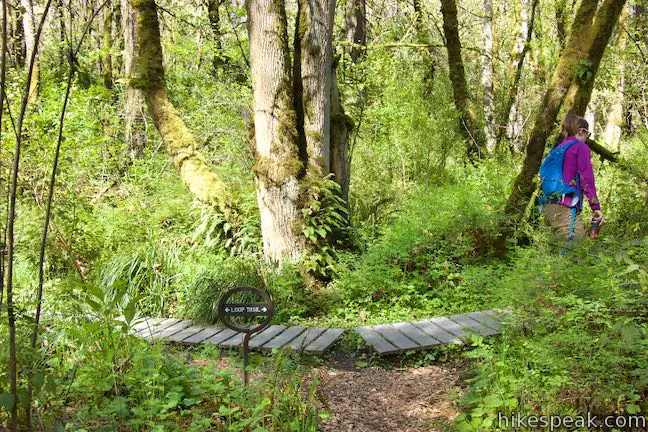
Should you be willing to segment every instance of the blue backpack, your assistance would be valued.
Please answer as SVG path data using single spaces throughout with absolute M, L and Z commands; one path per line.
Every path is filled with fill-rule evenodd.
M 569 235 L 567 239 L 567 244 L 560 255 L 565 256 L 570 244 L 574 237 L 575 224 L 577 212 L 582 207 L 582 202 L 580 190 L 580 181 L 578 172 L 571 182 L 565 183 L 562 176 L 564 158 L 568 149 L 580 141 L 574 139 L 563 146 L 557 146 L 552 149 L 540 167 L 539 176 L 542 192 L 539 198 L 539 212 L 541 212 L 545 204 L 558 202 L 563 197 L 568 194 L 574 194 L 575 202 L 572 202 L 571 209 L 572 210 Z
M 580 141 L 574 139 L 563 146 L 557 146 L 552 149 L 540 167 L 539 176 L 542 192 L 539 198 L 539 202 L 541 207 L 545 204 L 557 202 L 564 196 L 568 194 L 574 194 L 576 201 L 571 206 L 579 209 L 582 205 L 582 200 L 580 194 L 580 183 L 578 173 L 575 177 L 575 186 L 573 180 L 569 183 L 564 182 L 562 173 L 564 158 L 568 149 Z

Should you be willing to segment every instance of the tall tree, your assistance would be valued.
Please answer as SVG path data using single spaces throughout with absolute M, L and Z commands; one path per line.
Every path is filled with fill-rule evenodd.
M 210 169 L 197 149 L 197 141 L 168 98 L 163 63 L 159 24 L 155 0 L 133 0 L 132 5 L 137 15 L 137 31 L 138 51 L 136 63 L 136 77 L 131 80 L 131 84 L 144 92 L 146 103 L 151 113 L 155 125 L 172 157 L 174 163 L 179 170 L 181 179 L 198 200 L 214 204 L 229 218 L 232 214 L 232 199 L 226 186 L 216 174 Z
M 26 58 L 30 59 L 34 51 L 37 51 L 35 35 L 36 31 L 36 24 L 35 20 L 33 0 L 20 0 L 22 12 L 23 28 L 24 39 L 26 50 Z M 30 92 L 28 102 L 30 106 L 37 101 L 40 88 L 40 71 L 38 58 L 36 58 L 31 76 Z
M 611 98 L 611 102 L 608 111 L 605 128 L 603 141 L 614 148 L 618 147 L 622 133 L 623 121 L 623 105 L 625 81 L 625 63 L 624 52 L 626 48 L 628 39 L 625 29 L 628 22 L 628 8 L 625 6 L 619 19 L 619 24 L 617 27 L 617 34 L 616 51 L 618 60 L 615 67 L 618 80 Z
M 285 5 L 283 0 L 247 0 L 251 69 L 254 103 L 254 127 L 256 158 L 255 169 L 258 203 L 261 217 L 261 227 L 265 254 L 268 259 L 275 261 L 298 258 L 305 247 L 305 242 L 296 229 L 299 218 L 299 178 L 305 166 L 298 144 L 297 119 L 295 110 Z
M 345 21 L 346 41 L 352 44 L 347 48 L 352 61 L 357 62 L 364 52 L 364 48 L 366 45 L 366 0 L 348 0 L 347 7 L 345 14 Z
M 527 0 L 520 0 L 520 14 L 521 18 L 520 31 L 518 38 L 515 44 L 508 69 L 510 78 L 510 83 L 508 87 L 507 95 L 500 119 L 500 127 L 498 131 L 497 140 L 500 143 L 504 136 L 508 131 L 508 136 L 517 150 L 522 151 L 522 146 L 519 139 L 522 126 L 517 103 L 519 85 L 522 75 L 525 58 L 529 50 L 534 26 L 538 0 L 531 0 L 531 9 L 529 14 L 527 10 Z
M 303 206 L 307 203 L 313 185 L 330 173 L 335 173 L 335 179 L 342 187 L 343 196 L 348 192 L 348 155 L 346 144 L 350 129 L 350 123 L 342 108 L 335 79 L 335 66 L 332 53 L 332 37 L 335 2 L 331 0 L 299 0 L 295 27 L 294 52 L 292 57 L 288 40 L 285 0 L 247 0 L 252 81 L 254 94 L 254 126 L 256 157 L 255 170 L 258 202 L 261 215 L 261 225 L 266 259 L 280 263 L 299 258 L 308 245 L 301 230 Z
M 579 115 L 584 116 L 591 98 L 595 80 L 603 55 L 618 19 L 627 0 L 604 0 L 596 15 L 593 25 L 593 29 L 591 38 L 588 42 L 589 44 L 587 54 L 581 63 L 581 70 L 578 71 L 578 77 L 572 81 L 565 102 L 565 112 L 573 112 Z
M 113 8 L 109 3 L 103 10 L 104 15 L 103 17 L 102 42 L 102 54 L 101 69 L 103 82 L 105 87 L 110 89 L 113 85 L 112 49 L 113 41 L 112 35 L 113 13 Z
M 443 17 L 443 27 L 448 55 L 449 73 L 452 86 L 455 105 L 459 115 L 459 127 L 468 142 L 467 153 L 471 160 L 480 157 L 485 148 L 485 139 L 482 128 L 478 124 L 474 106 L 469 94 L 465 74 L 458 28 L 457 8 L 455 0 L 441 0 L 441 10 Z
M 512 191 L 505 208 L 505 214 L 509 218 L 503 230 L 503 237 L 508 237 L 512 235 L 515 227 L 525 213 L 529 201 L 535 190 L 534 179 L 537 173 L 544 153 L 546 142 L 554 128 L 554 123 L 564 99 L 576 73 L 580 62 L 586 56 L 590 43 L 592 22 L 597 10 L 598 0 L 582 0 L 577 12 L 568 41 L 564 50 L 559 59 L 540 106 L 530 138 L 522 168 L 515 180 Z
M 485 142 L 487 150 L 491 152 L 495 150 L 496 142 L 495 119 L 494 82 L 493 49 L 493 0 L 483 0 L 484 12 L 482 19 L 483 55 L 481 81 L 483 93 L 483 102 L 485 122 L 484 128 Z
M 218 76 L 219 71 L 225 60 L 222 43 L 221 24 L 221 6 L 225 0 L 207 0 L 207 7 L 208 17 L 212 33 L 215 49 L 212 65 L 215 76 Z
M 421 0 L 412 0 L 412 4 L 415 15 L 416 38 L 419 44 L 426 45 L 424 52 L 427 54 L 424 61 L 425 71 L 424 80 L 428 88 L 425 90 L 429 92 L 432 90 L 437 65 L 435 49 L 431 43 L 430 36 L 425 23 L 427 22 L 425 10 Z
M 131 79 L 136 78 L 137 70 L 138 44 L 137 46 L 138 36 L 137 12 L 132 6 L 130 0 L 121 0 L 121 7 L 122 27 L 124 42 L 123 58 L 124 70 L 126 81 L 124 92 L 124 139 L 128 147 L 130 158 L 133 160 L 141 157 L 146 146 L 145 119 L 144 111 L 145 109 L 145 104 L 143 92 L 139 89 L 135 88 L 131 83 Z

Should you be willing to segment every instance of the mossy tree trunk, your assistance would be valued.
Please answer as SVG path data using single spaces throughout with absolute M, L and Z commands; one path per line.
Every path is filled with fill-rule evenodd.
M 232 216 L 232 200 L 226 187 L 219 177 L 210 169 L 198 151 L 196 139 L 169 100 L 167 93 L 163 63 L 159 24 L 155 0 L 133 0 L 132 4 L 137 16 L 137 38 L 139 50 L 137 54 L 135 78 L 131 79 L 131 84 L 143 91 L 146 103 L 151 113 L 154 122 L 176 166 L 179 170 L 181 179 L 198 200 L 216 205 L 227 217 Z
M 12 19 L 11 22 L 11 32 L 12 34 L 11 49 L 9 49 L 10 58 L 13 65 L 18 68 L 21 68 L 25 66 L 25 60 L 26 56 L 25 49 L 23 12 L 23 6 L 19 1 L 14 4 L 7 4 L 12 10 L 10 13 Z
M 347 4 L 347 8 L 345 12 L 345 26 L 346 40 L 352 44 L 352 45 L 348 47 L 348 52 L 353 62 L 358 62 L 364 53 L 364 48 L 366 44 L 366 0 L 349 0 Z
M 595 17 L 587 54 L 578 72 L 578 76 L 572 82 L 565 101 L 565 112 L 572 112 L 581 116 L 585 115 L 592 93 L 594 86 L 595 78 L 599 68 L 603 55 L 622 10 L 627 0 L 604 0 Z
M 560 57 L 541 103 L 530 138 L 522 168 L 515 180 L 512 192 L 506 204 L 505 213 L 508 219 L 502 231 L 503 238 L 510 237 L 514 232 L 515 228 L 525 213 L 528 203 L 534 192 L 536 187 L 534 180 L 537 174 L 544 152 L 547 140 L 554 130 L 554 124 L 568 90 L 577 72 L 579 63 L 587 54 L 591 37 L 592 22 L 597 10 L 598 0 L 582 0 L 576 15 L 568 41 L 565 48 Z
M 424 49 L 425 54 L 424 61 L 425 74 L 423 79 L 426 85 L 425 91 L 428 95 L 433 91 L 434 80 L 437 64 L 437 53 L 435 47 L 431 44 L 430 35 L 425 23 L 429 20 L 421 0 L 413 0 L 412 4 L 415 15 L 416 38 L 419 44 L 427 45 Z
M 101 48 L 102 53 L 101 70 L 102 79 L 105 87 L 109 89 L 113 88 L 112 47 L 113 42 L 112 33 L 113 11 L 111 4 L 107 4 L 103 9 L 102 47 Z
M 459 127 L 468 143 L 467 153 L 471 161 L 480 158 L 485 149 L 485 139 L 482 128 L 478 124 L 474 107 L 469 95 L 462 55 L 458 27 L 457 9 L 455 0 L 441 0 L 441 10 L 443 17 L 443 31 L 445 36 L 448 58 L 450 79 L 452 86 L 455 105 L 459 115 Z
M 280 263 L 298 259 L 309 245 L 302 231 L 303 226 L 302 209 L 312 198 L 310 187 L 330 173 L 334 174 L 345 199 L 348 195 L 349 173 L 349 161 L 347 143 L 352 124 L 343 111 L 337 87 L 332 45 L 335 0 L 299 0 L 295 28 L 293 63 L 288 40 L 285 0 L 249 0 L 247 4 L 252 78 L 254 94 L 254 131 L 256 158 L 255 171 L 265 256 L 268 260 Z
M 283 0 L 248 0 L 246 4 L 248 15 L 248 29 L 250 45 L 250 56 L 254 103 L 254 126 L 256 161 L 255 168 L 258 204 L 260 212 L 265 258 L 275 262 L 298 259 L 304 250 L 305 242 L 299 231 L 300 219 L 299 207 L 300 191 L 299 179 L 305 166 L 299 152 L 297 125 L 297 115 L 295 110 L 290 56 L 285 5 Z
M 144 112 L 145 108 L 145 104 L 143 92 L 132 85 L 130 80 L 136 77 L 138 52 L 137 47 L 137 12 L 133 8 L 129 0 L 121 0 L 121 8 L 122 28 L 124 43 L 123 57 L 124 73 L 126 80 L 124 92 L 124 139 L 128 147 L 129 155 L 132 161 L 141 157 L 146 147 L 145 116 Z

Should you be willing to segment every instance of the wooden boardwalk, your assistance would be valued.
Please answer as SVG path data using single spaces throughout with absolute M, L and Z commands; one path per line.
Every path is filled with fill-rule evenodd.
M 224 348 L 234 348 L 242 345 L 245 334 L 220 326 L 212 326 L 196 324 L 189 320 L 184 320 L 169 318 L 142 318 L 137 320 L 132 330 L 136 336 L 149 340 L 154 339 L 185 344 L 194 344 L 209 343 Z M 260 332 L 253 335 L 249 344 L 250 348 L 261 350 L 289 347 L 296 350 L 317 354 L 321 354 L 338 340 L 343 333 L 343 329 L 337 328 L 306 328 L 299 326 L 293 326 L 273 325 Z
M 483 311 L 452 315 L 447 317 L 437 317 L 427 320 L 400 323 L 358 327 L 354 329 L 374 350 L 381 354 L 391 354 L 409 350 L 425 349 L 437 345 L 457 342 L 471 334 L 487 336 L 499 333 L 505 321 L 506 313 L 499 313 L 488 310 Z
M 410 322 L 358 327 L 354 329 L 374 350 L 381 354 L 391 354 L 409 350 L 425 349 L 438 345 L 459 342 L 471 334 L 490 336 L 500 332 L 508 313 L 488 310 Z M 131 329 L 136 336 L 149 340 L 159 340 L 192 345 L 197 344 L 208 343 L 224 348 L 241 347 L 245 334 L 224 327 L 196 324 L 191 321 L 169 318 L 140 318 Z M 253 335 L 249 344 L 250 349 L 265 350 L 285 348 L 317 354 L 321 354 L 331 347 L 343 334 L 344 330 L 340 328 L 307 328 L 299 326 L 272 325 L 261 332 Z

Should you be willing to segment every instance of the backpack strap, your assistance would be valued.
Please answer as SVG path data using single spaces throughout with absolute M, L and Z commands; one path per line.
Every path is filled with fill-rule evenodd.
M 569 248 L 571 242 L 573 241 L 575 233 L 575 224 L 577 213 L 577 206 L 575 206 L 571 208 L 571 218 L 569 232 L 564 250 L 561 252 L 561 256 L 566 256 L 567 251 Z

